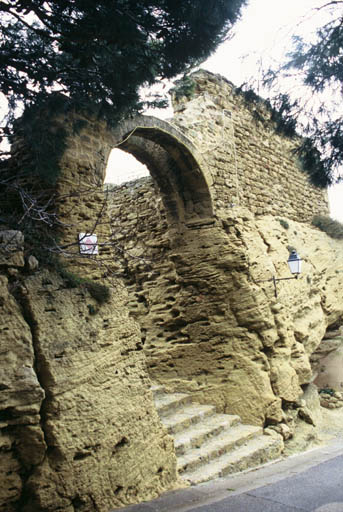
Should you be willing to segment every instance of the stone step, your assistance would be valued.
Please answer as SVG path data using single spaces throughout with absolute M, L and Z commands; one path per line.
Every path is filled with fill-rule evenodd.
M 155 398 L 155 404 L 160 417 L 162 417 L 172 413 L 183 406 L 190 404 L 193 401 L 190 395 L 182 393 L 171 393 L 169 394 L 158 394 Z
M 163 386 L 158 384 L 153 384 L 150 388 L 153 394 L 154 399 L 155 399 L 159 396 L 165 395 L 166 394 L 165 390 Z
M 201 421 L 205 418 L 211 415 L 214 415 L 216 410 L 215 406 L 209 405 L 194 404 L 190 404 L 183 407 L 177 410 L 172 414 L 161 416 L 161 421 L 167 427 L 168 433 L 174 436 L 195 424 L 199 423 Z
M 193 485 L 208 481 L 217 478 L 240 472 L 248 469 L 255 468 L 265 463 L 279 458 L 283 448 L 283 440 L 270 436 L 263 435 L 251 440 L 247 444 L 206 463 L 202 466 L 192 471 L 185 471 L 182 475 L 182 479 L 186 480 Z
M 174 443 L 176 454 L 177 456 L 185 454 L 189 449 L 201 447 L 204 442 L 215 436 L 217 436 L 223 431 L 238 424 L 240 420 L 239 416 L 223 414 L 214 414 L 211 416 L 203 417 L 201 421 L 198 420 L 195 424 L 192 424 L 190 428 L 177 433 L 174 436 Z
M 184 393 L 166 393 L 163 386 L 157 385 L 152 387 L 155 403 L 162 422 L 173 437 L 180 477 L 194 484 L 202 482 L 255 467 L 279 457 L 283 448 L 283 443 L 281 438 L 263 435 L 262 427 L 241 424 L 239 416 L 223 414 L 217 414 L 214 406 L 193 403 L 191 396 Z
M 194 471 L 198 467 L 232 450 L 252 439 L 262 434 L 263 430 L 261 427 L 240 424 L 226 429 L 219 435 L 206 441 L 200 447 L 191 449 L 184 455 L 179 456 L 177 459 L 179 473 L 182 478 L 184 472 Z

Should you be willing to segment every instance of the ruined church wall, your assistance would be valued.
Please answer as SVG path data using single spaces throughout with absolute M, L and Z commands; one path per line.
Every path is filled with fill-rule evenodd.
M 175 116 L 169 121 L 174 124 L 190 138 L 201 154 L 212 176 L 213 182 L 212 192 L 216 209 L 241 206 L 246 207 L 254 214 L 281 216 L 302 222 L 310 222 L 314 214 L 328 214 L 328 201 L 326 191 L 317 188 L 310 184 L 306 173 L 301 170 L 301 164 L 294 150 L 297 145 L 297 138 L 290 138 L 276 133 L 275 123 L 271 121 L 271 113 L 262 101 L 248 101 L 234 86 L 221 76 L 205 71 L 199 71 L 190 76 L 196 86 L 189 97 L 178 95 L 176 90 L 172 96 Z

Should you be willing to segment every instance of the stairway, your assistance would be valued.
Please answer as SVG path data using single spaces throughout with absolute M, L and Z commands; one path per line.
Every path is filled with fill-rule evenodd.
M 174 444 L 177 457 L 179 473 L 182 479 L 186 480 L 193 485 L 255 467 L 279 457 L 283 447 L 282 439 L 264 435 L 262 427 L 241 424 L 239 416 L 224 414 L 217 414 L 214 406 L 193 403 L 191 396 L 183 393 L 166 393 L 161 386 L 154 386 L 152 390 L 154 394 L 155 403 L 161 420 L 174 440 Z

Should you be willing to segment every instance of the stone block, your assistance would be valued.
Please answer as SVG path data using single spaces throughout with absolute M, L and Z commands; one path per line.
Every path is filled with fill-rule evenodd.
M 0 265 L 8 267 L 23 267 L 25 264 L 23 252 L 24 241 L 24 237 L 22 232 L 14 230 L 4 230 L 0 232 Z

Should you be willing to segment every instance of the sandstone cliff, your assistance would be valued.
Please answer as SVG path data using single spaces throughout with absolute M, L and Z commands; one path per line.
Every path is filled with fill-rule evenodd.
M 0 510 L 4 512 L 19 511 L 107 511 L 113 507 L 153 497 L 174 485 L 176 480 L 176 462 L 172 441 L 162 426 L 154 406 L 137 324 L 128 317 L 126 292 L 119 280 L 113 285 L 110 302 L 99 306 L 86 290 L 81 288 L 68 289 L 68 284 L 54 272 L 43 270 L 29 272 L 20 267 L 24 262 L 22 252 L 17 252 L 17 263 L 9 257 L 7 270 L 3 258 L 0 282 L 1 333 L 0 342 L 2 358 L 1 364 L 0 435 L 1 442 L 0 497 Z
M 343 307 L 341 296 L 343 261 L 343 244 L 306 224 L 271 216 L 254 217 L 246 208 L 232 208 L 220 211 L 219 225 L 201 229 L 194 229 L 183 235 L 176 248 L 169 239 L 160 205 L 152 200 L 156 192 L 146 179 L 139 183 L 125 185 L 113 190 L 113 207 L 118 217 L 118 198 L 124 199 L 120 217 L 126 225 L 127 238 L 122 236 L 118 241 L 127 252 L 128 270 L 133 282 L 130 287 L 132 312 L 139 321 L 150 373 L 153 379 L 174 390 L 193 392 L 197 400 L 217 404 L 218 410 L 238 414 L 247 422 L 267 425 L 282 421 L 284 409 L 297 403 L 306 385 L 313 379 L 309 358 L 322 339 L 328 326 L 342 319 Z M 301 278 L 277 282 L 277 297 L 270 277 L 291 277 L 287 263 L 290 247 L 296 247 L 303 260 L 303 270 Z M 139 212 L 134 212 L 139 197 Z M 130 216 L 125 218 L 125 211 L 130 211 Z M 130 188 L 130 199 L 126 193 Z

